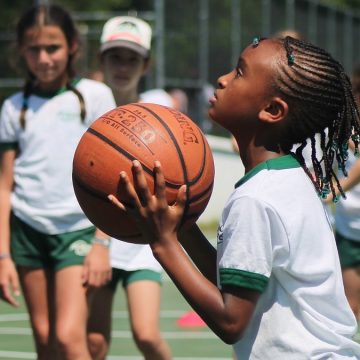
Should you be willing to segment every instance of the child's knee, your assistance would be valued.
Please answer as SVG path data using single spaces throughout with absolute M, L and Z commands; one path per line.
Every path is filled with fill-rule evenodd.
M 92 332 L 94 333 L 89 333 L 87 338 L 88 342 L 89 350 L 93 360 L 101 360 L 105 359 L 109 346 L 109 339 L 108 339 L 103 335 L 105 334 L 98 333 Z
M 161 339 L 160 334 L 159 334 L 155 332 L 138 332 L 140 333 L 135 332 L 133 336 L 136 343 L 138 347 L 143 353 L 154 352 L 159 347 L 161 343 Z

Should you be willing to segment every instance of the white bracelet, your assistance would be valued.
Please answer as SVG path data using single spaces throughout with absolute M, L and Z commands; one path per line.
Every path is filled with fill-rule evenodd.
M 11 255 L 8 253 L 0 253 L 0 260 L 4 259 L 11 258 Z
M 108 238 L 100 238 L 95 236 L 92 241 L 93 244 L 98 244 L 103 246 L 107 248 L 111 245 L 110 244 L 111 240 Z

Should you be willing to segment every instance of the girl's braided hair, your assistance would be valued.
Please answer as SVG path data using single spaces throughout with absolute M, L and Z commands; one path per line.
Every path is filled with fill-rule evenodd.
M 61 7 L 57 5 L 38 5 L 32 7 L 22 15 L 16 27 L 17 43 L 19 49 L 23 44 L 25 33 L 30 27 L 39 27 L 51 25 L 58 26 L 63 32 L 70 48 L 74 42 L 78 42 L 78 33 L 74 23 L 69 13 Z M 25 117 L 28 106 L 28 100 L 36 85 L 36 78 L 28 70 L 27 76 L 23 90 L 23 102 L 20 114 L 20 123 L 23 129 L 25 127 Z M 80 92 L 71 84 L 71 80 L 75 77 L 76 73 L 73 66 L 74 56 L 73 54 L 69 54 L 68 64 L 67 62 L 68 81 L 65 88 L 74 92 L 78 98 L 80 103 L 80 112 L 81 120 L 84 121 L 86 115 L 84 98 Z
M 335 60 L 324 50 L 307 42 L 289 37 L 277 39 L 286 49 L 287 62 L 279 61 L 279 74 L 275 80 L 275 89 L 280 92 L 289 105 L 289 111 L 279 144 L 286 153 L 292 151 L 294 144 L 298 144 L 295 153 L 305 171 L 310 177 L 320 195 L 324 198 L 331 192 L 336 203 L 335 183 L 341 195 L 345 197 L 337 176 L 337 172 L 334 168 L 335 159 L 340 170 L 347 176 L 345 167 L 348 156 L 348 144 L 350 139 L 355 143 L 355 154 L 359 154 L 360 132 L 359 112 L 352 91 L 351 83 L 341 64 Z M 315 175 L 312 175 L 306 166 L 302 151 L 310 140 L 311 150 L 311 158 Z M 320 146 L 322 154 L 317 154 L 316 147 L 317 142 Z

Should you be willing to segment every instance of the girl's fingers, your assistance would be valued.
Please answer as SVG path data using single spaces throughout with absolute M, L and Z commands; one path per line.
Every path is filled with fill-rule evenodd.
M 163 174 L 160 161 L 155 161 L 154 166 L 154 177 L 155 187 L 154 191 L 157 198 L 163 203 L 167 205 L 166 192 L 166 186 L 164 174 Z
M 160 161 L 155 161 L 153 170 L 154 176 L 154 195 L 152 195 L 141 164 L 138 160 L 133 160 L 132 173 L 135 185 L 133 185 L 125 172 L 121 172 L 118 191 L 121 201 L 115 196 L 111 194 L 107 197 L 115 206 L 124 211 L 131 211 L 136 210 L 141 213 L 143 208 L 150 208 L 159 207 L 163 209 L 167 208 L 168 204 L 166 194 L 166 183 Z M 178 208 L 184 208 L 187 200 L 187 194 L 186 187 L 184 184 L 179 190 L 176 202 Z
M 186 204 L 187 198 L 187 189 L 186 185 L 182 185 L 179 189 L 177 196 L 176 202 L 176 206 L 182 208 L 180 209 L 184 209 Z
M 137 193 L 134 187 L 125 171 L 121 171 L 120 176 L 118 190 L 118 196 L 121 200 L 120 202 L 119 200 L 115 201 L 111 200 L 113 203 L 121 209 L 127 211 L 130 209 L 139 209 L 141 206 Z
M 126 211 L 126 208 L 125 207 L 114 195 L 110 194 L 109 196 L 108 194 L 108 198 L 112 203 L 112 204 L 116 206 L 120 209 L 124 211 Z
M 134 184 L 137 194 L 142 206 L 146 206 L 149 202 L 151 199 L 152 195 L 149 189 L 149 187 L 142 167 L 139 161 L 134 159 L 133 163 L 132 170 L 134 180 Z
M 89 273 L 89 269 L 87 264 L 85 263 L 83 267 L 82 273 L 81 276 L 81 281 L 83 286 L 86 287 L 88 283 Z

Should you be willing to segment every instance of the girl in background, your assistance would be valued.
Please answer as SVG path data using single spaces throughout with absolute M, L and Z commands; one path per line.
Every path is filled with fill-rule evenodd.
M 76 77 L 73 63 L 79 47 L 78 33 L 70 16 L 63 8 L 55 5 L 32 7 L 22 15 L 17 25 L 17 47 L 26 66 L 27 77 L 23 90 L 6 99 L 1 109 L 0 136 L 0 296 L 11 305 L 17 306 L 18 302 L 15 295 L 19 294 L 19 279 L 30 316 L 37 354 L 39 360 L 57 359 L 57 353 L 61 359 L 76 360 L 91 360 L 86 337 L 86 326 L 88 315 L 88 288 L 100 286 L 108 281 L 111 275 L 107 244 L 102 233 L 96 230 L 82 212 L 74 195 L 71 176 L 73 154 L 82 135 L 92 121 L 115 106 L 111 90 L 102 83 Z
M 110 283 L 96 292 L 89 322 L 88 334 L 90 347 L 93 358 L 97 360 L 105 359 L 110 344 L 112 304 L 118 283 L 122 283 L 127 299 L 130 323 L 134 339 L 137 346 L 146 360 L 171 360 L 171 350 L 161 335 L 159 321 L 162 277 L 161 279 L 162 268 L 153 256 L 149 246 L 128 243 L 112 238 L 110 251 L 112 270 L 112 279 Z M 141 19 L 127 16 L 110 18 L 104 25 L 101 38 L 100 57 L 105 81 L 111 88 L 118 106 L 136 102 L 149 102 L 171 107 L 173 103 L 170 95 L 162 89 L 153 89 L 143 93 L 139 93 L 139 82 L 146 73 L 150 65 L 150 55 L 152 31 L 150 25 Z

